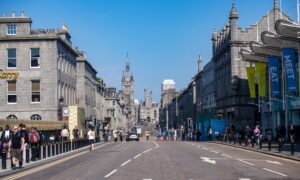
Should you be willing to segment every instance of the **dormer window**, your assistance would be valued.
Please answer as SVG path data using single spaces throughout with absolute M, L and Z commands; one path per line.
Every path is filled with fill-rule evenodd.
M 7 25 L 7 35 L 16 35 L 16 25 Z

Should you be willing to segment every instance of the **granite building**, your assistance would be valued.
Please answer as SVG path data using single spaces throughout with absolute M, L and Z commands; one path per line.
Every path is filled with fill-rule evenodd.
M 25 17 L 23 11 L 19 17 L 13 11 L 12 16 L 7 17 L 5 12 L 0 19 L 0 68 L 2 72 L 8 73 L 15 73 L 19 75 L 15 78 L 8 77 L 0 79 L 0 119 L 45 120 L 56 120 L 61 118 L 61 105 L 67 106 L 76 104 L 76 59 L 78 55 L 72 46 L 71 37 L 67 27 L 63 26 L 59 29 L 32 29 L 31 26 L 32 21 L 30 17 Z

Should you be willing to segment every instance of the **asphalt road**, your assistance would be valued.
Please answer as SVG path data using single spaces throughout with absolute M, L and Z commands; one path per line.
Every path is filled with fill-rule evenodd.
M 20 179 L 24 180 L 37 179 L 63 180 L 88 179 L 136 180 L 189 180 L 204 179 L 221 180 L 226 179 L 230 180 L 279 179 L 300 179 L 300 163 L 279 158 L 238 149 L 221 145 L 201 142 L 173 142 L 142 141 L 138 142 L 112 143 L 100 147 L 92 152 L 86 152 L 55 162 L 44 165 L 43 166 L 19 173 L 6 178 L 7 179 Z

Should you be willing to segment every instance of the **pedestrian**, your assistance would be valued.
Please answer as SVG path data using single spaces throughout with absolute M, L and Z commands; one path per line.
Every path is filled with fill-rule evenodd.
M 257 144 L 258 145 L 259 144 L 260 130 L 258 124 L 254 130 L 254 135 L 255 141 Z
M 90 146 L 89 149 L 90 151 L 94 150 L 94 149 L 95 135 L 96 137 L 95 133 L 91 127 L 89 127 L 89 129 L 87 133 L 88 138 Z
M 36 127 L 31 127 L 31 130 L 29 134 L 29 142 L 31 146 L 31 161 L 36 161 L 36 158 L 39 158 L 38 152 L 39 144 L 40 139 L 39 134 Z
M 119 132 L 119 138 L 121 142 L 123 141 L 123 137 L 122 132 Z
M 63 141 L 64 141 L 68 140 L 69 136 L 69 130 L 65 127 L 67 126 L 64 126 L 61 132 L 61 137 Z
M 117 130 L 114 130 L 113 133 L 114 141 L 117 142 L 118 138 L 118 134 Z
M 218 128 L 215 132 L 215 135 L 216 141 L 219 141 L 219 137 L 220 139 L 219 135 L 219 131 Z
M 149 140 L 150 132 L 147 130 L 145 133 L 145 134 L 147 141 Z
M 9 144 L 12 137 L 13 132 L 10 129 L 9 125 L 7 125 L 6 124 L 5 129 L 2 134 L 1 137 L 2 148 L 4 153 L 6 154 L 6 158 L 7 157 L 9 149 L 10 144 Z
M 79 137 L 79 130 L 76 125 L 75 128 L 73 130 L 73 136 L 76 141 Z
M 16 160 L 20 161 L 19 162 L 19 168 L 22 168 L 22 156 L 21 151 L 23 150 L 24 146 L 24 137 L 22 137 L 22 135 L 17 126 L 14 126 L 12 136 L 10 142 L 10 154 L 12 158 L 12 169 L 15 170 L 16 168 Z
M 25 158 L 25 154 L 24 151 L 26 150 L 29 140 L 29 138 L 28 133 L 26 129 L 26 125 L 21 123 L 19 126 L 21 128 L 20 132 L 22 136 L 23 138 L 24 136 L 24 146 L 21 151 L 21 155 L 22 159 L 21 158 L 21 163 L 23 162 Z

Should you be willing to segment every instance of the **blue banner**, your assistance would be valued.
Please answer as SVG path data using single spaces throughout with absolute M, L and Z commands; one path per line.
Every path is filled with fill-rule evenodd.
M 268 57 L 269 65 L 269 70 L 271 83 L 272 91 L 272 95 L 275 96 L 280 95 L 280 91 L 279 70 L 279 57 L 275 56 L 270 56 Z
M 296 84 L 296 76 L 295 59 L 295 50 L 292 48 L 282 48 L 282 56 L 285 67 L 286 76 L 287 86 L 287 91 L 292 92 L 296 92 L 297 89 Z

